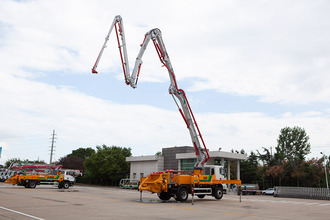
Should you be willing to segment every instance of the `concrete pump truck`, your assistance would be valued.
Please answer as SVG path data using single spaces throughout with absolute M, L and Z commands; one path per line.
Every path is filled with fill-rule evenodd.
M 169 200 L 172 196 L 178 201 L 187 201 L 188 194 L 197 195 L 200 199 L 207 195 L 212 196 L 216 199 L 221 199 L 223 195 L 223 184 L 236 184 L 240 188 L 241 184 L 241 180 L 226 180 L 224 177 L 224 166 L 207 165 L 205 164 L 210 158 L 209 154 L 188 101 L 184 90 L 178 88 L 173 68 L 162 38 L 161 32 L 158 28 L 150 30 L 146 33 L 135 63 L 132 74 L 130 74 L 127 52 L 125 35 L 122 18 L 118 15 L 114 19 L 97 59 L 92 69 L 92 73 L 98 73 L 96 69 L 100 60 L 107 43 L 112 30 L 115 29 L 121 61 L 125 79 L 125 83 L 136 89 L 142 63 L 142 57 L 150 41 L 152 41 L 161 62 L 168 72 L 170 79 L 169 93 L 173 98 L 184 121 L 189 131 L 194 149 L 196 154 L 197 162 L 195 163 L 193 171 L 180 171 L 170 170 L 153 173 L 142 179 L 138 189 L 141 191 L 147 191 L 158 194 L 158 197 L 162 200 Z

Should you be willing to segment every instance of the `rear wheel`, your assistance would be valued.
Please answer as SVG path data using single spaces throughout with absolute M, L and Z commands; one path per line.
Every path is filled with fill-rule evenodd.
M 183 187 L 179 189 L 176 195 L 176 200 L 184 202 L 188 199 L 188 192 L 187 188 Z
M 160 199 L 164 201 L 166 201 L 170 199 L 171 198 L 171 194 L 167 192 L 162 192 L 157 194 Z
M 214 190 L 213 192 L 213 196 L 216 197 L 214 198 L 218 200 L 222 198 L 223 194 L 222 188 L 218 187 L 216 187 L 212 190 Z
M 59 189 L 62 189 L 63 188 L 62 183 L 59 183 L 58 186 Z

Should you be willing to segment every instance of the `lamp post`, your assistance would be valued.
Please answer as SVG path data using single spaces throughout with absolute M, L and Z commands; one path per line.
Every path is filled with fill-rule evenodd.
M 325 161 L 324 167 L 325 171 L 326 181 L 327 188 L 329 191 L 328 179 L 326 166 L 326 162 Z M 325 156 L 323 152 L 320 152 L 323 156 L 325 159 Z

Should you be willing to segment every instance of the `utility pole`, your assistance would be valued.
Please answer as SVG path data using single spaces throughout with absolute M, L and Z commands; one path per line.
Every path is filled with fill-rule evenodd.
M 50 156 L 50 160 L 49 164 L 52 164 L 53 155 L 54 149 L 55 145 L 54 147 L 55 139 L 55 134 L 56 136 L 55 131 L 56 130 L 53 130 L 52 139 L 51 137 L 52 141 L 51 148 L 50 152 L 51 150 Z

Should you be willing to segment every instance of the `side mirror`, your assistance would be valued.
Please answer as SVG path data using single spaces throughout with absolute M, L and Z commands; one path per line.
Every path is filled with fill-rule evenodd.
M 219 168 L 220 173 L 221 175 L 225 175 L 225 171 L 224 168 Z

